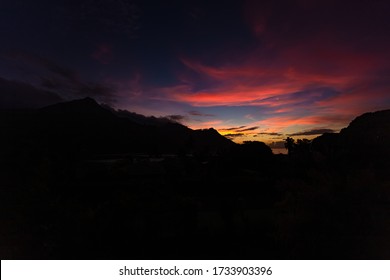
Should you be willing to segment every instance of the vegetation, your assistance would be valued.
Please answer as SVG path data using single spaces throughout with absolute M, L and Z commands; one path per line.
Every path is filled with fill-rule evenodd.
M 241 145 L 230 144 L 224 145 L 214 130 L 193 133 L 179 126 L 170 127 L 170 139 L 179 139 L 183 146 L 160 143 L 158 152 L 150 151 L 136 139 L 136 134 L 128 132 L 132 137 L 131 147 L 125 150 L 118 149 L 127 145 L 121 142 L 115 147 L 106 147 L 106 142 L 113 146 L 117 128 L 123 128 L 112 115 L 80 121 L 80 114 L 67 131 L 67 118 L 52 118 L 35 119 L 28 113 L 28 117 L 2 117 L 6 137 L 2 139 L 1 164 L 1 244 L 0 253 L 2 258 L 35 259 L 125 259 L 188 258 L 323 259 L 386 259 L 390 258 L 389 227 L 390 207 L 390 166 L 388 149 L 378 153 L 375 147 L 370 146 L 365 150 L 349 143 L 353 133 L 349 128 L 336 135 L 324 135 L 312 141 L 286 139 L 289 156 L 275 154 L 262 142 L 247 142 Z M 137 131 L 162 133 L 159 127 L 134 126 Z M 101 128 L 113 127 L 110 138 L 94 129 L 94 125 Z M 370 127 L 375 127 L 377 132 L 381 131 L 381 124 L 374 120 Z M 56 130 L 54 123 L 60 120 L 63 131 Z M 91 129 L 83 131 L 80 127 L 84 121 Z M 358 131 L 359 124 L 354 123 L 354 130 Z M 48 119 L 53 126 L 45 126 Z M 387 137 L 384 131 L 380 137 Z M 121 131 L 124 138 L 127 132 Z

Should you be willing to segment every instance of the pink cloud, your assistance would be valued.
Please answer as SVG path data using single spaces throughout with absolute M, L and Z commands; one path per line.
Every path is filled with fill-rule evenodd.
M 364 108 L 370 108 L 369 104 L 373 104 L 372 96 L 379 100 L 387 98 L 387 90 L 374 90 L 378 80 L 378 73 L 387 67 L 385 59 L 390 56 L 383 53 L 372 53 L 354 49 L 347 43 L 332 41 L 330 37 L 321 38 L 320 34 L 302 42 L 296 42 L 287 48 L 281 47 L 272 49 L 277 53 L 270 59 L 266 58 L 267 49 L 259 48 L 247 54 L 241 63 L 231 64 L 222 62 L 217 66 L 212 66 L 195 59 L 180 58 L 186 69 L 195 72 L 206 81 L 206 86 L 197 90 L 196 86 L 199 82 L 199 76 L 193 76 L 188 72 L 180 73 L 182 84 L 155 90 L 163 93 L 154 98 L 174 101 L 188 104 L 192 106 L 259 106 L 272 109 L 275 114 L 296 114 L 305 109 L 316 110 L 321 114 L 325 114 L 331 111 L 341 116 L 351 116 L 355 114 L 364 112 Z M 338 93 L 333 96 L 329 96 L 320 92 L 316 92 L 316 88 L 328 88 Z M 303 91 L 303 94 L 292 94 Z

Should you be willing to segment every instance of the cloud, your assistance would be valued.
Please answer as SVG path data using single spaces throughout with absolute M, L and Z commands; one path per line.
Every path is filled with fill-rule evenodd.
M 177 115 L 171 115 L 163 117 L 147 116 L 133 112 L 131 112 L 127 110 L 115 109 L 107 104 L 102 103 L 101 106 L 110 111 L 119 117 L 131 120 L 133 122 L 138 124 L 145 125 L 159 126 L 164 125 L 168 123 L 179 123 L 186 118 L 185 116 Z
M 60 79 L 57 77 L 41 77 L 41 86 L 60 93 L 71 97 L 71 98 L 90 97 L 96 98 L 103 102 L 110 104 L 115 101 L 116 97 L 115 98 L 116 89 L 112 86 L 107 84 L 77 80 Z
M 85 96 L 89 96 L 104 97 L 109 99 L 113 97 L 113 93 L 115 92 L 115 89 L 107 85 L 96 83 L 80 83 L 75 85 L 75 89 L 77 93 Z
M 282 133 L 272 132 L 260 132 L 262 133 L 258 133 L 258 135 L 262 135 L 273 136 L 283 136 L 283 135 Z
M 245 135 L 242 133 L 229 133 L 231 134 L 227 134 L 223 135 L 224 137 L 231 138 L 240 137 Z
M 307 115 L 300 116 L 298 115 L 291 115 L 283 116 L 269 117 L 257 122 L 258 125 L 265 128 L 283 132 L 290 127 L 310 127 L 322 125 L 327 124 L 331 125 L 336 128 L 341 128 L 353 118 L 352 116 L 336 114 L 336 115 L 327 114 L 321 115 L 317 115 L 308 111 Z
M 390 70 L 386 62 L 390 59 L 390 55 L 387 50 L 390 46 L 390 29 L 386 28 L 388 20 L 381 3 L 376 2 L 371 4 L 367 1 L 355 5 L 352 12 L 349 4 L 324 1 L 312 5 L 307 1 L 294 1 L 289 4 L 283 3 L 283 10 L 278 2 L 249 0 L 244 3 L 244 21 L 252 35 L 251 48 L 238 48 L 224 52 L 210 58 L 209 52 L 192 54 L 180 53 L 179 57 L 182 67 L 178 69 L 178 82 L 168 86 L 157 88 L 155 98 L 189 106 L 211 110 L 227 111 L 231 108 L 254 108 L 245 114 L 252 122 L 248 127 L 256 126 L 269 128 L 273 131 L 278 131 L 280 135 L 258 134 L 265 136 L 279 136 L 300 133 L 315 133 L 315 127 L 324 127 L 336 131 L 347 124 L 353 117 L 366 111 L 379 110 L 390 106 L 390 83 L 388 77 Z M 236 123 L 230 122 L 231 128 L 220 129 L 220 131 L 239 133 L 237 124 L 242 123 L 243 119 L 234 114 Z M 366 37 L 362 37 L 357 26 L 361 28 Z M 364 13 L 369 6 L 372 13 Z M 360 13 L 367 15 L 362 19 Z
M 230 139 L 241 137 L 247 137 L 250 135 L 254 135 L 256 136 L 253 131 L 259 128 L 258 126 L 248 126 L 245 125 L 241 126 L 224 128 L 219 128 L 218 131 L 222 135 Z
M 301 62 L 296 62 L 294 67 L 286 65 L 285 61 L 292 60 L 287 57 L 282 59 L 283 55 L 281 54 L 280 58 L 275 58 L 275 63 L 265 69 L 257 64 L 252 65 L 256 60 L 247 64 L 224 67 L 208 66 L 200 67 L 198 63 L 193 65 L 188 62 L 185 65 L 193 69 L 196 64 L 196 70 L 209 79 L 214 83 L 209 83 L 207 87 L 198 89 L 195 85 L 198 78 L 193 78 L 193 81 L 186 84 L 172 86 L 159 89 L 164 95 L 157 98 L 187 103 L 193 106 L 211 107 L 212 106 L 260 106 L 273 108 L 281 111 L 286 110 L 286 106 L 306 105 L 327 99 L 332 96 L 348 89 L 354 85 L 356 80 L 362 74 L 352 72 L 348 69 L 344 74 L 337 71 L 323 71 L 319 66 L 319 70 L 305 69 Z M 191 76 L 185 80 L 191 81 Z M 353 62 L 360 55 L 352 59 Z M 302 58 L 302 62 L 309 59 Z M 336 64 L 335 69 L 340 68 Z M 255 56 L 258 54 L 254 53 L 251 55 Z M 292 58 L 297 55 L 291 55 Z
M 108 103 L 112 104 L 115 100 L 116 89 L 112 86 L 108 84 L 99 82 L 91 82 L 83 80 L 77 72 L 71 69 L 61 65 L 49 59 L 31 53 L 20 51 L 16 51 L 6 54 L 6 57 L 20 63 L 20 68 L 25 69 L 33 78 L 38 76 L 38 80 L 35 78 L 37 86 L 53 91 L 68 99 L 72 99 L 90 96 L 97 99 L 102 102 Z
M 212 128 L 216 128 L 221 126 L 222 123 L 224 123 L 224 121 L 219 119 L 218 120 L 214 120 L 204 121 L 200 122 L 192 123 L 190 127 L 193 129 L 199 129 Z M 221 130 L 218 128 L 218 132 L 219 131 Z
M 318 135 L 326 133 L 335 133 L 336 131 L 332 129 L 313 129 L 311 130 L 298 132 L 290 134 L 287 135 L 292 136 L 305 136 Z
M 64 54 L 63 59 L 73 56 L 65 51 L 78 49 L 74 57 L 78 72 L 42 57 L 18 53 L 18 59 L 35 66 L 30 75 L 39 78 L 38 84 L 48 90 L 59 92 L 63 97 L 72 98 L 89 95 L 105 102 L 119 99 L 118 104 L 125 108 L 148 114 L 159 115 L 185 114 L 193 127 L 202 128 L 213 126 L 226 127 L 224 134 L 245 134 L 242 138 L 256 136 L 270 140 L 274 131 L 284 135 L 307 133 L 320 127 L 336 131 L 362 112 L 384 109 L 390 106 L 389 91 L 390 32 L 387 1 L 308 1 L 304 0 L 284 1 L 234 1 L 234 6 L 227 2 L 222 11 L 217 4 L 214 11 L 209 4 L 192 4 L 186 9 L 193 12 L 188 22 L 181 16 L 187 15 L 177 4 L 141 5 L 145 12 L 144 18 L 151 21 L 143 27 L 145 41 L 133 42 L 120 39 L 134 31 L 137 9 L 134 1 L 116 0 L 82 0 L 71 1 L 67 4 L 50 4 L 50 13 L 41 14 L 57 16 L 56 9 L 73 18 L 62 23 L 70 29 L 69 36 L 52 37 L 45 33 L 36 38 L 36 47 L 42 46 L 41 53 Z M 120 41 L 120 48 L 115 48 L 115 65 L 106 66 L 93 63 L 86 54 L 102 64 L 109 64 L 113 57 L 113 45 L 118 46 Z M 63 50 L 47 50 L 48 46 L 60 45 L 68 38 L 76 39 L 65 43 Z M 92 83 L 79 75 L 84 71 L 91 76 L 96 73 L 96 80 Z M 202 17 L 194 16 L 194 5 L 205 12 Z M 120 80 L 122 84 L 110 83 L 109 78 Z M 171 20 L 165 21 L 166 12 L 173 16 Z M 104 71 L 110 71 L 114 77 L 106 77 Z M 272 133 L 257 134 L 259 130 Z M 41 37 L 46 37 L 43 42 L 38 42 Z M 31 8 L 37 4 L 27 4 Z
M 63 99 L 55 93 L 48 91 L 39 89 L 29 84 L 21 82 L 4 79 L 0 77 L 0 89 L 1 93 L 0 98 L 0 109 L 15 109 L 38 108 L 42 107 L 63 101 Z
M 307 136 L 329 131 L 315 131 L 318 126 L 326 127 L 332 131 L 336 131 L 347 125 L 355 116 L 367 111 L 386 109 L 390 104 L 388 93 L 390 89 L 390 84 L 386 78 L 390 72 L 383 59 L 390 55 L 366 52 L 360 49 L 356 50 L 349 47 L 347 43 L 338 43 L 334 45 L 328 42 L 322 42 L 318 36 L 314 36 L 303 42 L 296 41 L 290 48 L 279 46 L 273 50 L 272 61 L 265 57 L 262 52 L 266 54 L 270 51 L 261 47 L 246 54 L 246 58 L 239 62 L 228 64 L 222 60 L 207 64 L 195 59 L 182 59 L 183 65 L 195 74 L 189 74 L 183 79 L 184 83 L 157 89 L 160 94 L 154 98 L 195 107 L 207 107 L 210 111 L 220 107 L 219 112 L 233 107 L 237 113 L 242 108 L 249 108 L 243 116 L 250 116 L 251 123 L 247 127 L 263 127 L 272 131 L 279 131 L 280 135 L 257 134 L 269 139 L 273 136 L 291 135 L 297 132 Z M 218 129 L 221 133 L 234 134 L 242 133 L 237 126 Z M 205 86 L 201 87 L 195 86 L 198 80 Z M 234 115 L 238 120 L 243 121 L 241 117 Z M 250 133 L 245 133 L 248 138 Z
M 226 128 L 222 128 L 219 130 L 226 131 L 230 131 L 234 130 L 234 131 L 245 128 L 247 126 L 240 126 L 238 127 L 234 127 Z
M 181 115 L 170 115 L 163 117 L 166 118 L 171 121 L 175 122 L 179 122 L 179 123 L 185 120 L 186 118 L 185 116 Z
M 188 112 L 189 114 L 189 115 L 193 116 L 208 117 L 213 117 L 216 115 L 212 114 L 202 113 L 198 111 L 194 110 L 192 110 Z
M 34 65 L 37 67 L 43 68 L 54 74 L 55 74 L 68 80 L 78 80 L 79 78 L 76 72 L 49 59 L 32 53 L 21 51 L 12 51 L 5 54 L 4 56 L 7 58 L 25 63 Z
M 255 130 L 259 128 L 258 126 L 252 126 L 254 127 L 250 127 L 238 129 L 235 131 L 242 132 L 251 131 Z

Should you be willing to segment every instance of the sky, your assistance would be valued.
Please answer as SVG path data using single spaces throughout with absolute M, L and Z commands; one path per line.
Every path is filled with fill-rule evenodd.
M 212 127 L 235 142 L 250 140 L 263 141 L 275 148 L 283 147 L 283 139 L 289 136 L 296 138 L 312 138 L 326 132 L 337 132 L 357 116 L 365 112 L 390 109 L 390 1 L 320 1 L 298 0 L 293 1 L 231 0 L 166 1 L 132 0 L 34 0 L 5 0 L 0 2 L 0 88 L 1 94 L 0 101 L 14 107 L 52 103 L 61 100 L 70 100 L 89 96 L 118 109 L 124 109 L 148 116 L 169 116 L 193 129 Z M 20 87 L 34 90 L 21 92 Z M 8 88 L 19 88 L 9 94 Z

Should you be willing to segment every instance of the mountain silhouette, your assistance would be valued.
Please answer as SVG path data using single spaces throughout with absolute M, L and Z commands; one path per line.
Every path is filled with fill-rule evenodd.
M 339 133 L 326 133 L 312 140 L 312 149 L 325 155 L 330 156 L 341 156 L 349 159 L 367 161 L 385 159 L 390 156 L 390 147 L 388 143 L 390 143 L 390 110 L 384 110 L 380 111 L 365 113 L 355 118 L 347 127 L 342 129 Z
M 145 153 L 150 154 L 173 153 L 192 153 L 202 152 L 215 153 L 235 145 L 232 141 L 222 136 L 215 129 L 193 130 L 181 124 L 164 119 L 150 118 L 135 114 L 140 121 L 124 116 L 123 112 L 117 112 L 99 105 L 94 99 L 88 98 L 55 104 L 36 110 L 32 110 L 23 115 L 13 113 L 13 118 L 17 115 L 19 120 L 6 127 L 10 129 L 7 133 L 12 135 L 15 130 L 19 131 L 17 142 L 29 142 L 28 146 L 41 150 L 58 153 L 72 154 L 78 156 L 89 154 L 128 153 Z M 25 145 L 21 143 L 19 147 Z M 148 118 L 152 121 L 147 122 Z
M 83 116 L 93 118 L 106 118 L 113 117 L 113 114 L 99 105 L 95 100 L 87 96 L 86 98 L 78 100 L 68 101 L 70 102 L 64 102 L 48 106 L 41 109 L 40 108 L 40 112 L 47 114 L 52 114 L 74 116 Z
M 78 259 L 181 258 L 214 258 L 335 259 L 376 259 L 389 257 L 388 235 L 389 171 L 390 110 L 364 114 L 358 117 L 339 133 L 327 133 L 310 141 L 296 141 L 305 145 L 292 155 L 274 155 L 269 147 L 262 142 L 248 141 L 239 145 L 222 136 L 214 129 L 193 130 L 168 118 L 153 118 L 126 111 L 117 111 L 90 98 L 60 103 L 35 110 L 13 111 L 0 111 L 0 126 L 4 135 L 0 139 L 0 175 L 2 187 L 0 191 L 1 222 L 5 241 L 0 252 L 6 258 Z
M 371 113 L 366 113 L 354 119 L 347 128 L 343 129 L 340 133 L 341 140 L 344 147 L 351 153 L 369 155 L 369 154 L 376 155 L 382 154 L 383 155 L 390 155 L 390 110 L 384 110 Z

